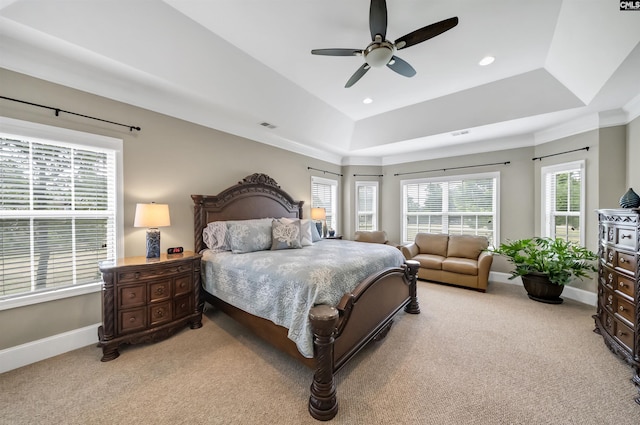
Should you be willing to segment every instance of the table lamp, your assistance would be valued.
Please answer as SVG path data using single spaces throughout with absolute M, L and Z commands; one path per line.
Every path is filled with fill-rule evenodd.
M 316 221 L 316 226 L 321 237 L 325 237 L 323 222 L 326 220 L 326 209 L 324 208 L 311 208 L 311 219 L 315 221 Z
M 160 258 L 160 234 L 159 227 L 170 226 L 170 218 L 168 204 L 144 203 L 137 203 L 134 222 L 134 227 L 147 227 L 146 238 L 146 258 Z

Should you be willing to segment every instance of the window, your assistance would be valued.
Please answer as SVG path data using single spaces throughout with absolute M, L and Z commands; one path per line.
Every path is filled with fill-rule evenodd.
M 401 181 L 403 197 L 402 204 L 402 238 L 405 243 L 413 241 L 417 232 L 479 235 L 486 236 L 491 244 L 499 240 L 498 229 L 494 223 L 498 223 L 498 213 L 499 173 L 486 173 L 474 175 L 446 177 Z
M 377 230 L 378 224 L 378 218 L 377 214 L 378 208 L 378 182 L 366 181 L 356 182 L 356 231 L 363 230 Z
M 312 176 L 311 181 L 312 186 L 311 191 L 312 196 L 311 205 L 312 208 L 325 208 L 326 214 L 326 224 L 327 228 L 331 228 L 337 231 L 338 229 L 338 220 L 337 213 L 338 209 L 337 198 L 337 192 L 338 184 L 337 180 L 323 178 Z
M 102 282 L 97 262 L 117 258 L 117 228 L 116 199 L 123 192 L 117 189 L 117 172 L 121 155 L 121 140 L 2 118 L 2 131 L 0 135 L 0 300 L 54 291 L 75 286 Z
M 541 168 L 542 184 L 542 203 L 543 207 L 542 220 L 542 231 L 545 237 L 560 238 L 567 241 L 572 241 L 584 246 L 584 193 L 585 189 L 584 180 L 584 160 L 568 163 L 555 165 Z

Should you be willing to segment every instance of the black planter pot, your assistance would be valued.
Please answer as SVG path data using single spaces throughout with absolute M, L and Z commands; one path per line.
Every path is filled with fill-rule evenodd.
M 550 282 L 546 274 L 538 273 L 534 273 L 522 276 L 522 281 L 530 299 L 544 303 L 559 304 L 563 302 L 563 300 L 560 296 L 564 288 L 564 285 L 556 285 Z

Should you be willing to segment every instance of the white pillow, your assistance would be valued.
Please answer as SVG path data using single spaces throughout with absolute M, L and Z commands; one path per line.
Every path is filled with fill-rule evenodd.
M 203 241 L 209 249 L 216 251 L 227 251 L 231 250 L 228 238 L 227 225 L 227 221 L 215 221 L 209 223 L 203 230 Z

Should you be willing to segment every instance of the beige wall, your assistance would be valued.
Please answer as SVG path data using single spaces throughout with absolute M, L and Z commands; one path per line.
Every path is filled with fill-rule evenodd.
M 170 204 L 172 226 L 162 229 L 162 249 L 179 245 L 189 249 L 193 247 L 192 193 L 215 194 L 256 171 L 268 174 L 296 199 L 305 201 L 305 216 L 310 212 L 310 175 L 324 176 L 322 172 L 308 170 L 308 167 L 344 174 L 339 180 L 341 193 L 341 228 L 337 230 L 348 238 L 352 238 L 354 226 L 354 189 L 356 179 L 380 181 L 380 228 L 387 231 L 390 241 L 400 242 L 401 228 L 400 183 L 403 179 L 497 171 L 501 173 L 500 208 L 500 240 L 533 236 L 539 229 L 539 161 L 532 161 L 532 157 L 588 146 L 590 151 L 542 160 L 543 165 L 580 159 L 587 159 L 587 210 L 592 211 L 599 207 L 601 199 L 616 200 L 630 186 L 636 186 L 640 194 L 640 169 L 629 159 L 621 165 L 618 173 L 602 175 L 601 169 L 621 160 L 621 129 L 625 128 L 626 152 L 640 158 L 640 118 L 624 127 L 588 132 L 535 147 L 382 166 L 340 166 L 279 149 L 139 108 L 0 69 L 0 91 L 5 96 L 47 105 L 142 127 L 142 132 L 130 132 L 111 125 L 62 114 L 56 118 L 51 111 L 7 101 L 0 101 L 0 115 L 13 118 L 119 138 L 124 141 L 124 218 L 125 256 L 144 255 L 144 229 L 134 229 L 132 225 L 136 202 L 156 201 Z M 12 323 L 11 327 L 4 326 L 0 338 L 0 350 L 100 322 L 100 292 L 0 312 L 0 323 Z M 394 174 L 501 162 L 510 161 L 510 165 L 504 165 L 396 176 Z M 587 214 L 587 245 L 593 249 L 596 242 L 597 226 L 595 214 Z M 601 139 L 614 144 L 615 157 L 606 157 L 608 151 L 598 150 Z M 492 270 L 507 271 L 509 266 L 497 259 Z M 595 292 L 595 283 L 589 282 L 578 286 Z M 354 177 L 353 174 L 383 174 L 383 177 Z
M 311 167 L 340 173 L 340 166 L 272 147 L 139 108 L 0 69 L 0 88 L 3 96 L 46 105 L 141 127 L 142 131 L 133 133 L 115 126 L 64 114 L 56 118 L 52 111 L 4 100 L 0 101 L 0 115 L 33 122 L 88 132 L 122 139 L 124 143 L 124 225 L 125 251 L 121 256 L 145 255 L 145 230 L 132 227 L 136 203 L 153 201 L 170 204 L 171 226 L 161 229 L 161 250 L 175 245 L 193 250 L 193 209 L 190 194 L 215 194 L 256 171 L 268 174 L 296 199 L 305 201 L 304 214 L 308 216 L 310 201 L 310 176 L 323 174 L 306 169 Z M 60 333 L 101 322 L 100 293 L 92 294 L 0 311 L 0 323 L 12 323 L 10 327 L 4 326 L 0 336 L 0 350 Z
M 640 194 L 640 117 L 637 117 L 626 126 L 627 157 L 626 164 L 627 175 L 626 184 L 626 188 L 632 187 L 636 193 Z

